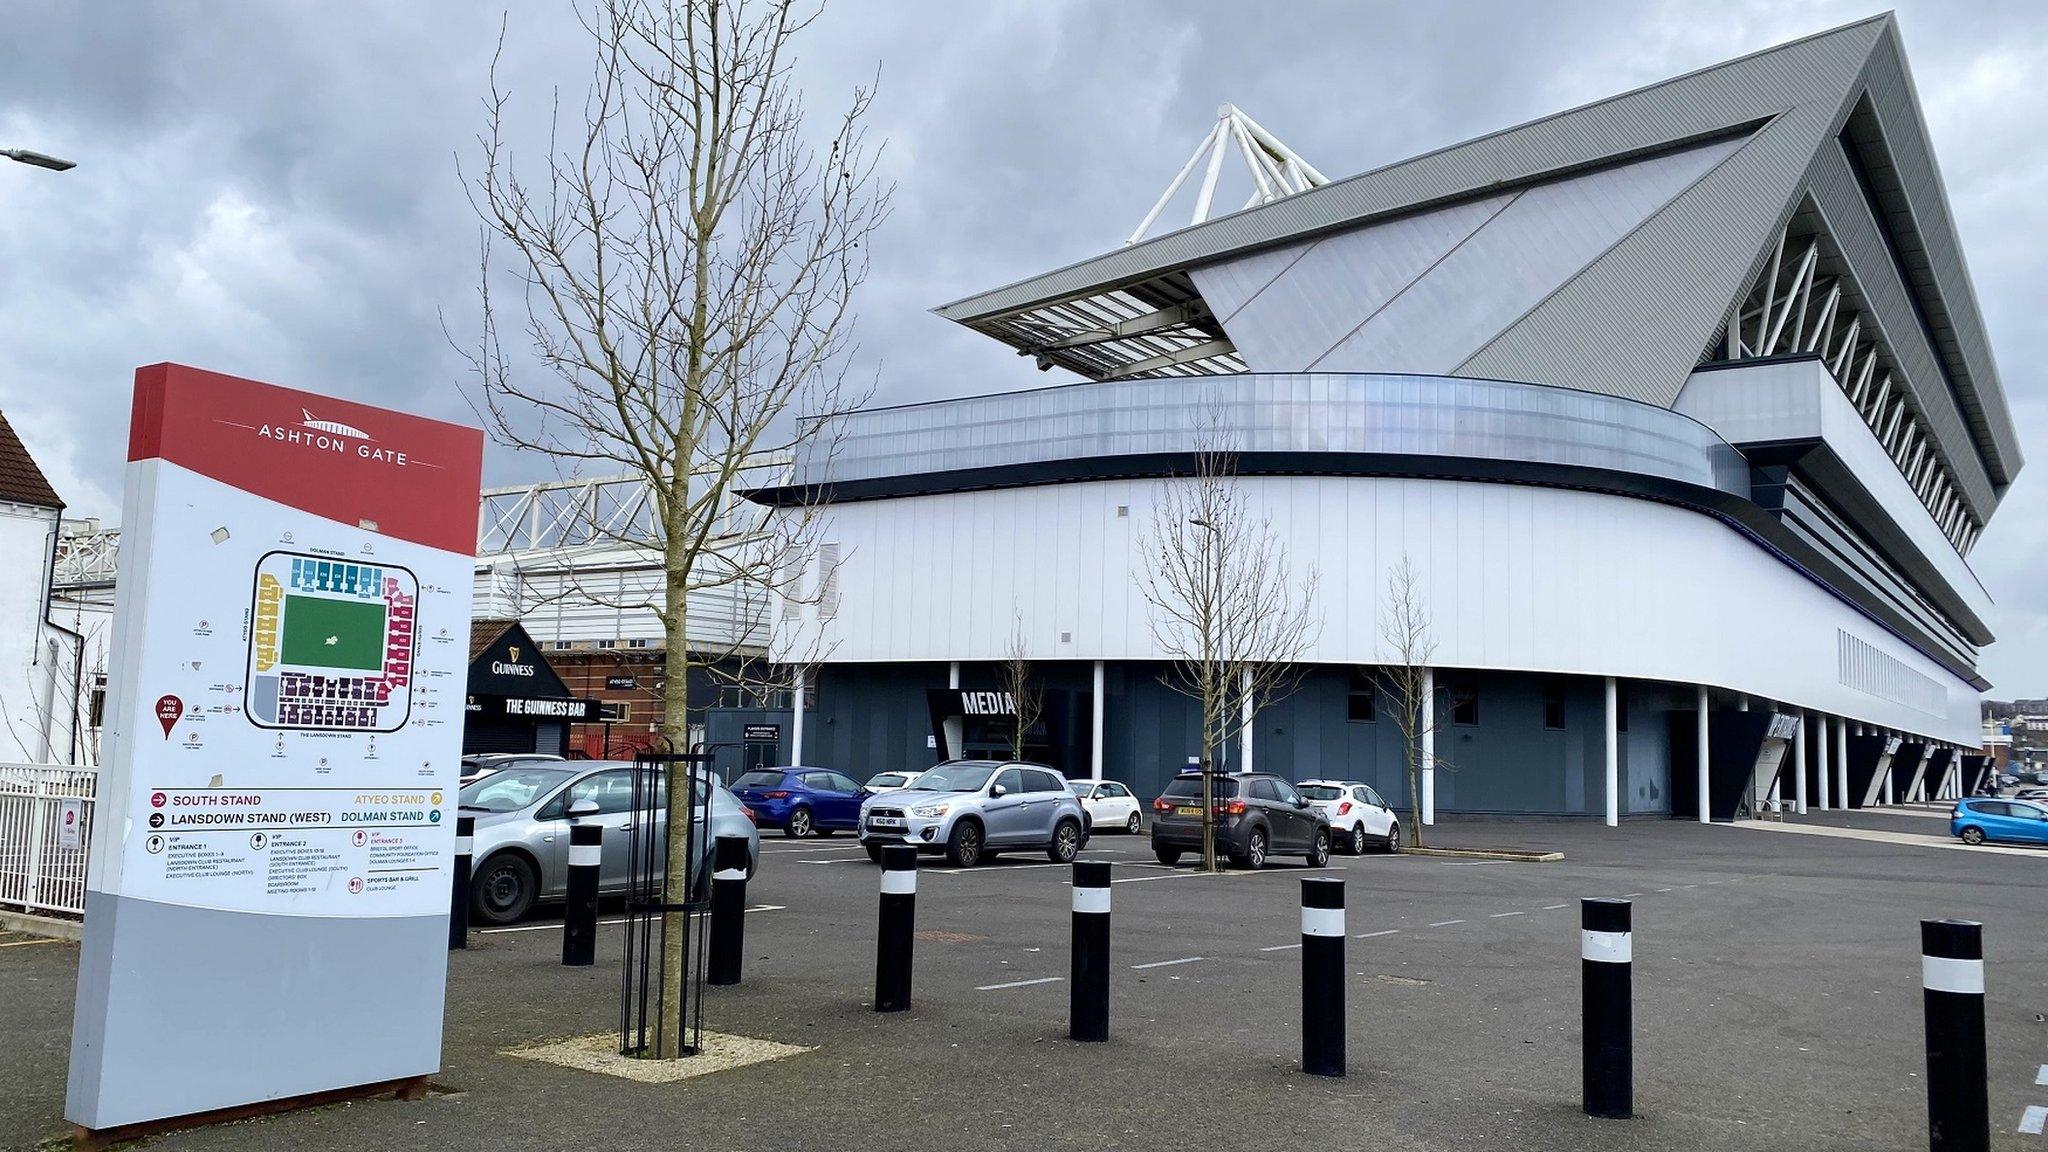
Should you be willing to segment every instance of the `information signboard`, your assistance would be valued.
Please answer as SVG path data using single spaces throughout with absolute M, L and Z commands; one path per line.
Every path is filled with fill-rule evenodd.
M 139 369 L 132 416 L 103 761 L 91 851 L 66 1117 L 99 1129 L 431 1073 L 439 1068 L 448 915 L 482 442 L 479 430 L 173 365 Z

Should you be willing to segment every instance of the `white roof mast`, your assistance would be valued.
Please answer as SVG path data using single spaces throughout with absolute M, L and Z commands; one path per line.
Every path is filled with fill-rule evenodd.
M 1232 104 L 1224 104 L 1219 109 L 1217 121 L 1127 241 L 1127 245 L 1141 240 L 1207 153 L 1207 166 L 1189 225 L 1199 224 L 1209 219 L 1216 186 L 1226 153 L 1234 146 L 1245 162 L 1255 188 L 1243 209 L 1329 183 L 1328 178 Z

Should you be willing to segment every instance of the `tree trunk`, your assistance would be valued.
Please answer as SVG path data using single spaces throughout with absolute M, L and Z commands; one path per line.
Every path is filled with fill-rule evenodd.
M 687 580 L 672 571 L 668 583 L 668 605 L 663 617 L 665 630 L 663 735 L 670 751 L 689 752 L 689 673 Z M 686 913 L 666 910 L 663 914 L 661 969 L 658 983 L 656 1059 L 672 1059 L 681 1056 L 687 990 L 684 983 Z M 673 905 L 687 901 L 692 863 L 688 850 L 694 795 L 692 765 L 670 765 L 667 770 L 667 837 L 663 902 Z
M 1421 833 L 1422 821 L 1419 794 L 1420 759 L 1416 744 L 1419 739 L 1419 734 L 1415 739 L 1411 739 L 1406 753 L 1411 819 L 1409 831 L 1410 846 L 1421 846 Z

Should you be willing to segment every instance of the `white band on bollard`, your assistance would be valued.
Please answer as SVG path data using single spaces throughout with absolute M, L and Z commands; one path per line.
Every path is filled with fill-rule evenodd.
M 465 836 L 457 836 L 455 850 L 457 855 L 473 855 L 473 837 Z
M 1340 908 L 1318 908 L 1302 907 L 1301 912 L 1301 931 L 1304 936 L 1331 937 L 1344 937 L 1345 931 L 1344 910 Z
M 1072 899 L 1072 911 L 1076 913 L 1111 913 L 1111 889 L 1104 887 L 1074 887 Z
M 1985 991 L 1983 961 L 1922 955 L 1922 980 L 1924 989 L 1944 992 L 1983 995 Z
M 887 895 L 914 895 L 916 891 L 916 878 L 917 874 L 914 870 L 890 871 L 881 872 L 880 893 Z
M 1582 958 L 1591 961 L 1613 963 L 1632 963 L 1632 932 L 1605 932 L 1582 929 Z
M 569 846 L 568 865 L 572 867 L 587 866 L 597 866 L 601 864 L 602 854 L 601 845 L 573 845 Z
M 715 871 L 712 877 L 714 881 L 745 881 L 747 872 L 742 868 L 729 868 Z

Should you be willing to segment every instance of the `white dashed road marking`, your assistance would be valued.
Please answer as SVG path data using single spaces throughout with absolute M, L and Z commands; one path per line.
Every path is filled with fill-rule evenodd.
M 1024 980 L 980 986 L 975 987 L 976 991 L 984 991 L 1003 990 L 1054 983 L 1064 981 L 1063 977 L 1054 976 L 1042 978 Z
M 2048 1085 L 2048 1063 L 2040 1066 L 2035 1082 L 2036 1085 Z
M 1388 929 L 1354 935 L 1353 939 L 1364 939 L 1380 937 L 1399 933 L 1400 929 Z
M 1297 949 L 1301 948 L 1302 944 L 1298 943 L 1263 947 L 1258 950 L 1263 953 L 1274 952 Z
M 1541 910 L 1547 911 L 1552 910 L 1559 910 L 1567 908 L 1569 904 L 1554 904 L 1546 906 Z
M 1465 923 L 1466 921 L 1462 919 L 1452 919 L 1433 923 L 1427 926 L 1433 928 L 1450 926 Z
M 1194 956 L 1184 958 L 1133 965 L 1131 966 L 1133 970 L 1142 970 L 1181 965 L 1201 961 L 1206 957 Z
M 2048 1107 L 2038 1106 L 2026 1107 L 2016 1131 L 2023 1134 L 2043 1134 L 2044 1125 L 2048 1125 Z

